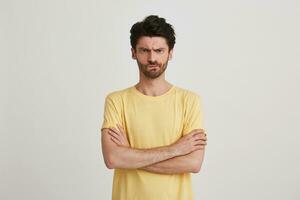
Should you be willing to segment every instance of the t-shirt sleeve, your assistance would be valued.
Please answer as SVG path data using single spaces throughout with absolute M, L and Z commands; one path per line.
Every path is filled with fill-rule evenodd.
M 185 135 L 195 129 L 200 129 L 200 128 L 204 129 L 203 124 L 203 115 L 202 100 L 200 96 L 196 94 L 192 94 L 194 95 L 189 95 L 187 101 L 186 105 L 184 121 L 183 130 L 183 135 Z
M 121 107 L 120 103 L 116 97 L 113 98 L 113 97 L 109 95 L 105 98 L 104 113 L 103 118 L 103 122 L 101 128 L 101 132 L 102 130 L 102 129 L 112 127 L 117 127 L 116 125 L 118 124 L 123 125 L 122 122 L 122 116 Z

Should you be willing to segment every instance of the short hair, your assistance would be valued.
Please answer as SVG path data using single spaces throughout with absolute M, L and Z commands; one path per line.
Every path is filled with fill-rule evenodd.
M 139 38 L 143 36 L 150 36 L 148 37 L 159 36 L 163 37 L 166 39 L 169 49 L 169 51 L 173 49 L 174 47 L 176 38 L 175 37 L 175 32 L 172 25 L 168 23 L 166 23 L 166 20 L 156 15 L 148 15 L 143 21 L 135 23 L 131 28 L 130 31 L 130 39 L 131 47 L 135 49 Z

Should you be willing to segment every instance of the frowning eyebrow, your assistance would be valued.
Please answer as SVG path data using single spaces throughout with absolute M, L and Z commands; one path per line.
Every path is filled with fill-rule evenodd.
M 148 48 L 143 47 L 139 47 L 138 50 L 145 50 L 150 51 L 150 49 Z M 153 49 L 154 51 L 159 50 L 165 50 L 167 48 L 159 48 L 157 49 Z

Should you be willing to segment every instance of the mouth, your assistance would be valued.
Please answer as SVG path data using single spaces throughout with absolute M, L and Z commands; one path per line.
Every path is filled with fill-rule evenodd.
M 158 68 L 158 65 L 148 65 L 149 68 Z

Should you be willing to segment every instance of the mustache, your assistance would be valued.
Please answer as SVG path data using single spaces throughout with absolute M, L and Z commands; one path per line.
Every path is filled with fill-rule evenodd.
M 158 65 L 160 64 L 156 61 L 152 62 L 154 61 L 148 61 L 148 64 L 146 65 Z

